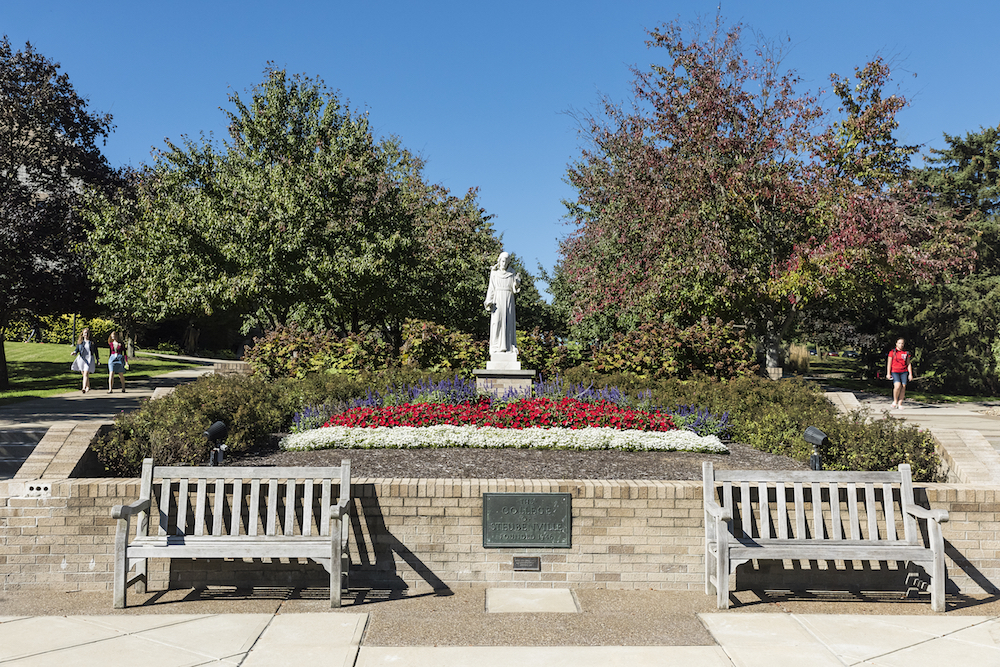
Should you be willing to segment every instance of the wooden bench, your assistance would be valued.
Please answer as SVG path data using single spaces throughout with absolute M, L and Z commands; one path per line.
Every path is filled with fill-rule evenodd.
M 152 458 L 143 461 L 139 500 L 126 506 L 115 506 L 110 514 L 117 520 L 115 551 L 114 608 L 125 608 L 127 588 L 135 582 L 137 592 L 146 592 L 147 558 L 309 558 L 323 565 L 329 573 L 331 607 L 340 607 L 342 578 L 348 574 L 350 561 L 348 550 L 351 491 L 350 461 L 344 459 L 340 467 L 220 467 L 154 466 Z M 135 539 L 129 542 L 131 516 L 137 516 Z M 154 504 L 159 520 L 148 520 Z M 333 487 L 339 486 L 339 499 L 334 502 Z M 134 566 L 135 574 L 130 578 L 129 573 Z
M 739 565 L 754 559 L 905 561 L 924 564 L 931 576 L 931 603 L 933 611 L 945 611 L 945 556 L 941 525 L 950 518 L 946 510 L 931 510 L 915 505 L 910 467 L 903 463 L 896 472 L 713 470 L 711 462 L 703 462 L 705 526 L 705 594 L 716 593 L 718 609 L 729 608 L 729 577 Z M 915 519 L 926 519 L 929 548 L 924 545 Z

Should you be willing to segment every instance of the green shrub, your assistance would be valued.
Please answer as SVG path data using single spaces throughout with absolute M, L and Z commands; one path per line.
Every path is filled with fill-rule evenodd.
M 751 375 L 757 372 L 754 344 L 748 340 L 744 331 L 719 319 L 711 321 L 704 317 L 700 322 L 684 329 L 668 324 L 647 323 L 626 334 L 616 334 L 615 338 L 594 350 L 592 368 L 598 372 L 608 374 L 629 373 L 644 379 L 655 380 L 672 377 L 684 379 L 700 374 L 716 378 L 731 378 Z
M 476 341 L 471 334 L 451 330 L 441 325 L 426 321 L 409 319 L 404 323 L 403 332 L 404 342 L 401 351 L 401 363 L 404 368 L 420 369 L 432 372 L 447 372 L 458 373 L 466 377 L 471 377 L 473 369 L 484 368 L 488 356 L 488 344 L 482 341 Z
M 518 356 L 523 368 L 536 370 L 545 375 L 555 375 L 580 364 L 584 359 L 583 347 L 578 343 L 566 342 L 550 331 L 542 331 L 538 326 L 529 331 L 517 331 Z
M 181 386 L 164 398 L 145 402 L 139 410 L 119 415 L 111 433 L 96 440 L 92 448 L 111 474 L 128 476 L 138 474 L 143 458 L 151 456 L 160 464 L 201 464 L 207 461 L 210 449 L 203 433 L 213 422 L 221 420 L 230 428 L 226 443 L 230 453 L 244 452 L 281 428 L 294 408 L 279 390 L 280 386 L 258 377 L 210 375 Z

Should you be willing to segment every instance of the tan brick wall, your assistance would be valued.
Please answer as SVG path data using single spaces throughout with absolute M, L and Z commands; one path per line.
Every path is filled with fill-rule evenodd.
M 687 589 L 700 590 L 703 585 L 703 525 L 700 482 L 642 481 L 355 479 L 352 520 L 352 585 L 422 589 L 487 584 L 509 586 Z M 5 591 L 32 585 L 65 589 L 111 589 L 114 522 L 110 517 L 110 507 L 136 499 L 139 480 L 49 480 L 47 496 L 29 498 L 31 482 L 0 482 L 0 573 Z M 931 507 L 950 510 L 952 520 L 943 526 L 948 553 L 949 591 L 973 595 L 996 592 L 1000 577 L 1000 488 L 937 484 L 918 486 Z M 568 549 L 482 549 L 482 492 L 567 492 L 572 494 L 572 547 Z M 222 561 L 171 561 L 151 560 L 150 587 L 154 590 L 173 585 L 325 585 L 325 573 L 320 566 Z M 542 572 L 513 572 L 512 556 L 541 556 Z

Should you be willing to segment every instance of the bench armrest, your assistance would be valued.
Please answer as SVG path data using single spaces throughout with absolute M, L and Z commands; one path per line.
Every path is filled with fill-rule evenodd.
M 345 498 L 338 503 L 331 506 L 331 519 L 339 519 L 349 514 L 349 509 L 348 502 Z
M 907 505 L 906 512 L 917 518 L 929 520 L 938 523 L 943 523 L 949 521 L 949 512 L 946 510 L 936 509 L 928 509 L 915 505 Z
M 710 499 L 705 499 L 704 503 L 705 511 L 717 520 L 726 521 L 732 521 L 732 515 L 731 511 L 725 509 L 714 500 Z
M 150 499 L 136 501 L 128 505 L 117 505 L 112 508 L 111 513 L 112 518 L 117 519 L 127 518 L 150 509 Z

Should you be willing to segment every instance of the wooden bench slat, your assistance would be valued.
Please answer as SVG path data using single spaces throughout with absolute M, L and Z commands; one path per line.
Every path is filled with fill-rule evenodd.
M 321 505 L 322 509 L 321 515 L 320 530 L 320 536 L 329 536 L 331 516 L 331 488 L 332 482 L 328 479 L 323 479 L 322 486 Z
M 803 486 L 802 482 L 795 482 L 793 486 L 794 506 L 796 521 L 796 538 L 801 539 L 805 539 L 807 535 L 806 525 Z
M 170 505 L 171 483 L 169 479 L 161 481 L 160 497 L 158 502 L 159 522 L 158 535 L 166 535 L 169 524 L 169 511 Z
M 828 539 L 824 528 L 822 492 L 819 482 L 812 482 L 810 486 L 811 490 L 813 514 L 813 533 L 812 538 L 815 540 L 823 540 Z
M 189 504 L 189 483 L 187 479 L 180 479 L 178 490 L 177 513 L 177 534 L 185 534 L 187 531 L 187 512 Z
M 759 529 L 760 538 L 767 539 L 771 537 L 770 520 L 770 505 L 767 485 L 764 483 L 758 483 Z
M 197 478 L 195 518 L 194 530 L 194 535 L 199 536 L 204 535 L 205 519 L 205 511 L 207 500 L 207 478 L 203 477 Z
M 245 480 L 252 479 L 270 480 L 275 479 L 282 480 L 311 478 L 315 480 L 320 479 L 341 478 L 341 467 L 209 467 L 187 466 L 164 466 L 156 468 L 154 478 L 168 477 L 176 479 L 187 478 L 192 480 L 201 478 L 213 480 L 218 477 L 220 470 L 225 471 L 227 481 L 237 477 Z
M 875 492 L 873 484 L 867 483 L 865 486 L 865 503 L 867 519 L 869 539 L 878 539 L 878 527 L 877 506 L 875 500 Z
M 225 497 L 225 479 L 217 479 L 214 488 L 214 498 L 212 522 L 212 536 L 219 536 L 223 534 L 223 527 L 224 523 L 223 516 L 223 504 Z
M 294 535 L 295 506 L 296 484 L 286 482 L 284 530 L 284 535 Z
M 313 492 L 314 480 L 308 479 L 304 482 L 303 501 L 303 512 L 302 535 L 307 536 L 312 536 L 313 510 Z
M 265 534 L 271 536 L 276 535 L 277 513 L 278 483 L 277 479 L 271 479 L 268 481 L 267 510 Z
M 840 496 L 840 488 L 837 482 L 829 482 L 830 505 L 831 521 L 831 531 L 833 540 L 842 540 L 844 537 L 842 531 Z
M 249 504 L 248 535 L 254 537 L 258 535 L 258 524 L 260 519 L 259 514 L 260 490 L 260 478 L 251 479 L 251 490 Z
M 785 487 L 783 483 L 779 482 L 775 484 L 776 494 L 776 504 L 778 512 L 778 538 L 787 540 L 788 536 L 787 495 L 785 491 Z
M 851 539 L 856 540 L 860 539 L 860 527 L 857 503 L 857 485 L 854 483 L 847 483 L 847 488 L 849 519 Z
M 740 485 L 740 510 L 743 534 L 749 536 L 753 535 L 752 521 L 753 515 L 750 494 L 750 489 L 749 482 L 742 482 Z
M 892 541 L 897 541 L 897 533 L 895 523 L 895 514 L 893 492 L 892 488 L 890 484 L 883 484 L 882 488 L 883 494 L 883 513 L 885 518 L 886 530 L 886 539 Z
M 760 482 L 773 483 L 781 482 L 785 483 L 804 482 L 836 482 L 845 483 L 850 482 L 899 483 L 900 477 L 898 472 L 847 471 L 840 471 L 784 470 L 780 471 L 768 470 L 715 470 L 715 481 L 719 483 L 748 481 L 752 483 Z
M 229 536 L 237 536 L 241 535 L 241 529 L 243 505 L 243 496 L 242 479 L 234 479 L 232 489 L 233 489 L 231 498 L 230 509 L 231 510 Z

